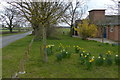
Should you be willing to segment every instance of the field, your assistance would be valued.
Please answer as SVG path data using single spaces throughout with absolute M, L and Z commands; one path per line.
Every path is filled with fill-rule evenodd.
M 104 64 L 103 66 L 96 66 L 94 65 L 91 70 L 87 70 L 85 65 L 81 65 L 79 62 L 79 54 L 75 53 L 75 50 L 73 46 L 79 46 L 83 48 L 87 51 L 89 52 L 97 58 L 100 53 L 103 54 L 105 54 L 109 49 L 112 53 L 112 56 L 116 56 L 114 55 L 118 54 L 118 46 L 113 46 L 109 44 L 102 44 L 98 42 L 94 41 L 80 40 L 82 39 L 70 37 L 67 35 L 69 30 L 68 29 L 64 29 L 59 31 L 62 32 L 65 30 L 67 34 L 59 34 L 58 38 L 56 39 L 49 39 L 47 40 L 47 44 L 51 44 L 54 45 L 53 50 L 53 55 L 49 56 L 48 59 L 48 63 L 43 63 L 41 60 L 40 46 L 42 43 L 42 41 L 34 41 L 30 50 L 29 58 L 26 63 L 25 66 L 25 68 L 26 74 L 22 74 L 18 76 L 20 77 L 23 78 L 118 78 L 118 66 L 113 63 L 113 65 L 109 66 Z M 28 35 L 30 36 L 28 36 L 13 43 L 7 46 L 2 49 L 3 67 L 3 74 L 2 72 L 3 78 L 8 78 L 12 75 L 19 71 L 20 67 L 19 66 L 20 60 L 22 59 L 26 49 L 28 46 L 28 45 L 33 37 L 33 36 Z M 56 54 L 60 53 L 58 50 L 60 44 L 64 45 L 65 46 L 69 46 L 66 50 L 70 53 L 72 53 L 70 58 L 63 59 L 61 62 L 56 61 Z
M 0 36 L 6 36 L 18 34 L 25 33 L 27 31 L 23 30 L 22 29 L 19 33 L 19 30 L 15 30 L 14 28 L 12 33 L 10 33 L 8 29 L 7 29 L 2 30 L 1 28 L 0 32 Z

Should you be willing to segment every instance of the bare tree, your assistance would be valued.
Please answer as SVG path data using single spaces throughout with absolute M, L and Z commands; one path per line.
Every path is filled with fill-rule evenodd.
M 110 0 L 114 3 L 110 5 L 110 4 L 106 6 L 108 6 L 109 14 L 116 14 L 120 15 L 119 9 L 120 11 L 119 7 L 120 9 L 120 1 L 118 0 Z
M 46 38 L 47 40 L 46 35 L 46 29 L 51 25 L 56 24 L 67 9 L 69 6 L 70 5 L 66 5 L 66 7 L 62 8 L 63 4 L 64 3 L 60 1 L 58 2 L 34 2 L 28 1 L 30 2 L 14 2 L 17 4 L 13 4 L 11 3 L 12 5 L 17 7 L 23 14 L 24 17 L 31 23 L 33 28 L 35 32 L 35 36 L 40 36 L 38 35 L 37 34 L 42 31 L 43 46 L 44 48 L 44 61 L 47 62 L 48 60 L 47 56 L 46 43 Z
M 17 21 L 19 21 L 18 17 L 16 16 L 18 16 L 18 12 L 15 7 L 11 6 L 5 8 L 5 13 L 4 11 L 1 15 L 3 23 L 4 21 L 8 27 L 6 27 L 10 30 L 11 34 L 13 29 L 14 28 Z
M 87 7 L 85 7 L 85 2 L 83 0 L 79 0 L 81 1 L 75 3 L 75 4 L 72 2 L 70 2 L 70 4 L 69 8 L 64 15 L 62 19 L 63 22 L 67 23 L 70 27 L 70 36 L 74 35 L 73 34 L 74 28 L 73 29 L 73 24 L 74 24 L 76 20 L 81 19 L 86 10 Z

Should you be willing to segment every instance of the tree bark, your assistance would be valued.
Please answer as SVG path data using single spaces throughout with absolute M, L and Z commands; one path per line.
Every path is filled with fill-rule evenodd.
M 46 28 L 47 27 L 43 26 L 43 42 L 44 50 L 43 48 L 44 52 L 44 62 L 48 62 L 47 52 L 46 43 Z
M 10 33 L 12 33 L 12 29 L 13 28 L 9 27 Z
M 70 36 L 71 38 L 73 34 L 74 36 L 74 29 L 72 24 L 70 27 Z

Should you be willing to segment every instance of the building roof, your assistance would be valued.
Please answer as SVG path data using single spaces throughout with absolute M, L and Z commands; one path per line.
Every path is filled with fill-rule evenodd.
M 105 15 L 105 24 L 108 25 L 120 25 L 120 15 Z
M 87 12 L 96 11 L 105 11 L 107 9 L 93 9 Z

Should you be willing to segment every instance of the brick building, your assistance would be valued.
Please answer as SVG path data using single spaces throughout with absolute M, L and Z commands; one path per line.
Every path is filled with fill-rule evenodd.
M 100 9 L 96 10 L 93 10 L 89 11 L 89 17 L 90 21 L 98 26 L 98 32 L 96 37 L 100 37 L 104 36 L 104 38 L 105 38 L 116 41 L 120 41 L 120 25 L 119 21 L 120 19 L 120 15 L 105 15 L 105 10 L 104 9 L 98 10 Z
M 110 40 L 116 41 L 120 41 L 120 20 L 119 22 L 120 18 L 120 15 L 105 15 L 105 9 L 93 9 L 95 10 L 91 10 L 90 9 L 89 14 L 86 19 L 89 19 L 91 23 L 93 23 L 97 25 L 98 27 L 98 32 L 96 33 L 96 37 L 101 38 L 102 37 L 106 38 Z M 77 24 L 81 23 L 82 20 L 76 20 L 75 24 L 76 24 L 77 27 Z M 78 33 L 74 31 L 75 36 L 76 34 Z

